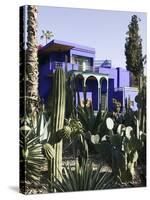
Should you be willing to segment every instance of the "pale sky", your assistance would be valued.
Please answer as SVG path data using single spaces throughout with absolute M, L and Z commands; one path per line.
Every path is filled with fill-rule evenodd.
M 125 67 L 125 60 L 124 49 L 126 33 L 128 30 L 128 24 L 130 23 L 132 15 L 136 14 L 141 20 L 139 24 L 140 30 L 140 34 L 143 41 L 143 55 L 147 54 L 146 53 L 146 44 L 147 30 L 146 23 L 147 25 L 146 18 L 146 13 L 136 12 L 115 11 L 111 11 L 88 9 L 64 8 L 53 7 L 45 6 L 38 6 L 38 40 L 39 44 L 45 44 L 45 40 L 41 40 L 40 37 L 42 33 L 42 29 L 52 31 L 54 35 L 54 39 L 76 43 L 78 44 L 95 48 L 96 52 L 96 59 L 100 60 L 107 59 L 112 60 L 113 67 Z

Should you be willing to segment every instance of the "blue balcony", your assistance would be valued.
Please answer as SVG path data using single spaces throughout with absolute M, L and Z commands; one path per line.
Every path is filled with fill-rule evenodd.
M 50 65 L 50 72 L 52 73 L 59 67 L 61 67 L 64 71 L 68 72 L 72 70 L 78 70 L 78 65 L 76 64 L 67 63 L 63 62 L 59 62 L 55 61 L 56 62 L 51 62 Z
M 65 71 L 68 72 L 73 70 L 74 71 L 79 71 L 83 72 L 81 71 L 88 72 L 95 72 L 99 73 L 99 67 L 90 66 L 84 65 L 86 66 L 82 65 L 69 63 L 61 62 L 60 62 L 54 61 L 56 62 L 52 62 L 51 61 L 50 66 L 49 70 L 50 68 L 50 73 L 54 73 L 57 68 L 60 67 Z

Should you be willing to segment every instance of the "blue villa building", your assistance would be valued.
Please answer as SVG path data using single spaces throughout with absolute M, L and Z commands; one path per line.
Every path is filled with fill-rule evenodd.
M 83 91 L 86 87 L 87 94 L 86 98 L 93 103 L 93 109 L 96 111 L 101 107 L 102 110 L 108 109 L 110 111 L 114 111 L 114 107 L 113 98 L 121 102 L 121 111 L 124 111 L 125 105 L 126 100 L 130 99 L 130 102 L 132 102 L 132 109 L 135 110 L 138 108 L 134 99 L 138 92 L 138 87 L 130 87 L 130 73 L 125 69 L 117 67 L 118 68 L 112 68 L 110 60 L 95 60 L 95 49 L 90 47 L 80 45 L 62 41 L 54 40 L 39 49 L 39 90 L 40 96 L 45 102 L 47 99 L 49 94 L 51 94 L 52 86 L 52 75 L 57 67 L 62 67 L 66 73 L 73 73 L 76 80 L 76 88 L 78 89 L 81 102 L 83 99 Z

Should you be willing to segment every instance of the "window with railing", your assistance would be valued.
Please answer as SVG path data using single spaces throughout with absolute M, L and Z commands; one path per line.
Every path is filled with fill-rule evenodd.
M 77 64 L 79 68 L 80 71 L 84 71 L 91 70 L 91 58 L 85 57 L 84 56 L 72 55 L 72 64 Z

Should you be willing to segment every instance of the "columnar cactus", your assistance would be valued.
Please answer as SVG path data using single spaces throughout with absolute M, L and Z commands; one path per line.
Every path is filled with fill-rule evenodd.
M 49 140 L 49 144 L 54 148 L 54 157 L 48 160 L 48 169 L 50 182 L 53 182 L 54 178 L 55 177 L 60 180 L 61 180 L 61 176 L 60 174 L 62 170 L 62 140 L 61 140 L 58 142 L 56 142 L 57 140 L 58 132 L 63 128 L 64 124 L 65 104 L 66 95 L 65 84 L 66 78 L 65 80 L 65 75 L 64 71 L 60 68 L 57 68 L 55 72 L 53 82 L 53 90 L 52 103 L 53 107 L 52 107 L 51 126 L 51 135 Z
M 76 101 L 76 96 L 75 81 L 75 75 L 74 77 L 71 73 L 70 76 L 69 74 L 66 82 L 66 92 L 67 90 L 66 97 L 66 116 L 67 118 L 71 117 L 75 117 L 76 109 L 75 111 Z

